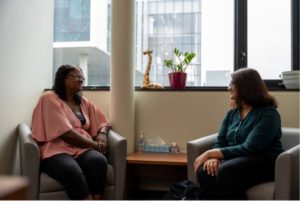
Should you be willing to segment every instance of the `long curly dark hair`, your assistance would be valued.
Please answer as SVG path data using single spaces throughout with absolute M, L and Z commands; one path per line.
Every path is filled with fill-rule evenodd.
M 233 72 L 231 76 L 232 78 L 231 84 L 233 84 L 236 90 L 236 103 L 240 108 L 243 103 L 244 103 L 249 105 L 258 107 L 263 106 L 272 106 L 276 108 L 277 108 L 278 105 L 276 99 L 271 95 L 269 93 L 265 83 L 261 78 L 261 77 L 257 71 L 251 68 L 243 68 Z
M 82 70 L 78 67 L 76 67 L 68 64 L 66 65 L 61 65 L 58 69 L 55 75 L 55 78 L 54 83 L 52 89 L 62 100 L 65 100 L 66 98 L 65 84 L 65 80 L 67 76 L 69 73 L 70 72 L 76 69 L 79 69 Z M 76 103 L 80 105 L 81 103 L 81 92 L 79 92 L 75 94 L 73 98 Z

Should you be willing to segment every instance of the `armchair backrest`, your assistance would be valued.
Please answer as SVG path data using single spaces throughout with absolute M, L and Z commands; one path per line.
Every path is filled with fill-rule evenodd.
M 108 136 L 109 149 L 108 160 L 111 165 L 113 165 L 114 169 L 115 190 L 113 199 L 119 200 L 123 199 L 125 186 L 125 173 L 126 165 L 127 145 L 127 140 L 114 131 L 110 129 Z
M 187 163 L 188 175 L 188 179 L 193 182 L 196 183 L 197 183 L 195 171 L 194 173 L 194 161 L 199 155 L 203 153 L 209 149 L 211 149 L 214 142 L 217 136 L 217 133 L 216 133 L 214 134 L 213 134 L 203 137 L 187 142 L 187 157 L 188 165 Z
M 282 127 L 282 137 L 281 139 L 284 150 L 286 150 L 291 148 L 299 144 L 300 130 L 299 128 L 296 128 Z
M 286 200 L 294 199 L 299 200 L 299 157 L 300 147 L 299 143 L 300 133 L 300 128 L 282 128 L 283 135 L 282 136 L 282 144 L 285 151 L 279 155 L 276 161 L 275 174 L 275 188 L 274 197 L 275 199 Z
M 20 123 L 18 126 L 19 140 L 20 162 L 20 167 L 21 175 L 27 177 L 29 181 L 28 195 L 28 199 L 34 199 L 34 200 L 38 199 L 37 195 L 38 195 L 40 183 L 40 178 L 39 180 L 40 174 L 40 153 L 39 148 L 37 144 L 31 135 L 31 130 L 28 126 L 28 125 L 24 123 Z

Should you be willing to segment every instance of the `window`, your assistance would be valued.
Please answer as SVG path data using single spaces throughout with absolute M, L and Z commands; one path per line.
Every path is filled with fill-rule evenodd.
M 110 80 L 110 43 L 111 21 L 111 0 L 55 0 L 54 19 L 54 35 L 53 52 L 54 58 L 53 62 L 54 68 L 54 73 L 56 72 L 58 67 L 63 64 L 69 64 L 81 67 L 86 78 L 85 85 L 92 86 L 109 86 Z
M 136 86 L 142 85 L 143 75 L 147 62 L 147 57 L 143 56 L 142 52 L 148 49 L 153 50 L 153 57 L 152 68 L 150 72 L 150 79 L 154 82 L 169 86 L 167 74 L 169 70 L 163 66 L 163 60 L 171 54 L 174 47 L 187 51 L 196 51 L 197 57 L 187 71 L 188 75 L 187 86 L 227 86 L 230 80 L 230 73 L 235 69 L 249 66 L 257 69 L 265 80 L 279 80 L 279 74 L 283 71 L 292 70 L 291 34 L 292 23 L 291 16 L 291 7 L 299 6 L 299 2 L 295 1 L 294 6 L 291 6 L 291 1 L 285 0 L 253 0 L 249 1 L 245 0 L 136 0 L 137 4 L 137 15 L 136 74 Z M 294 20 L 297 19 L 295 26 L 299 21 L 299 13 Z M 299 27 L 298 31 L 295 35 L 299 34 Z M 299 8 L 295 12 L 299 12 Z
M 234 20 L 234 0 L 202 0 L 202 15 L 201 24 L 202 28 L 201 41 L 201 64 L 200 69 L 202 81 L 200 86 L 228 86 L 231 79 L 231 73 L 234 68 Z
M 163 66 L 164 59 L 169 59 L 172 52 L 175 47 L 183 51 L 192 51 L 196 53 L 196 57 L 187 70 L 188 75 L 187 82 L 187 86 L 225 86 L 229 84 L 230 78 L 230 74 L 233 69 L 233 33 L 234 27 L 233 16 L 234 12 L 233 8 L 234 0 L 163 0 L 159 1 L 149 0 L 137 0 L 137 34 L 136 85 L 140 86 L 142 82 L 144 73 L 148 58 L 141 53 L 148 49 L 153 50 L 153 54 L 152 67 L 150 73 L 150 79 L 154 82 L 169 86 L 168 76 L 167 76 L 169 69 Z
M 291 69 L 291 1 L 283 0 L 250 0 L 248 3 L 248 66 L 257 69 L 260 73 L 263 79 L 278 79 L 282 71 L 287 71 Z
M 175 47 L 183 51 L 192 51 L 196 53 L 196 57 L 187 70 L 188 75 L 187 82 L 187 86 L 225 86 L 229 84 L 230 78 L 230 74 L 233 69 L 233 37 L 234 23 L 233 19 L 234 9 L 234 0 L 162 0 L 158 1 L 154 0 L 137 0 L 137 36 L 136 83 L 137 87 L 141 85 L 143 80 L 143 75 L 148 59 L 143 55 L 143 51 L 149 49 L 153 50 L 152 57 L 153 55 L 152 65 L 150 73 L 150 79 L 165 86 L 169 86 L 168 76 L 167 76 L 169 69 L 163 66 L 164 59 L 169 59 L 172 52 Z
M 170 59 L 172 52 L 175 47 L 183 51 L 193 51 L 197 55 L 187 70 L 188 75 L 187 86 L 227 86 L 230 80 L 230 74 L 235 69 L 246 67 L 256 68 L 265 80 L 275 80 L 277 85 L 279 81 L 279 74 L 283 71 L 294 69 L 299 71 L 299 0 L 156 0 L 136 0 L 136 32 L 135 61 L 135 86 L 141 86 L 143 82 L 143 77 L 148 60 L 147 56 L 143 55 L 143 51 L 151 49 L 153 59 L 150 74 L 150 80 L 169 87 L 168 74 L 169 69 L 163 66 L 164 59 Z M 70 64 L 82 67 L 86 79 L 85 85 L 92 86 L 109 86 L 110 82 L 111 19 L 111 0 L 55 0 L 54 39 L 53 45 L 54 63 L 54 73 L 61 64 Z
M 201 46 L 200 42 L 201 34 L 201 25 L 200 21 L 201 17 L 201 0 L 137 0 L 136 3 L 137 14 L 136 19 L 136 64 L 136 86 L 140 86 L 143 81 L 143 76 L 148 61 L 148 57 L 144 56 L 142 51 L 153 50 L 152 57 L 152 64 L 150 74 L 150 79 L 154 82 L 160 83 L 168 87 L 169 83 L 167 73 L 170 70 L 163 66 L 164 59 L 169 59 L 172 54 L 175 47 L 183 51 L 191 51 L 196 52 L 197 56 L 187 70 L 188 74 L 187 83 L 188 86 L 195 86 L 200 85 L 201 81 L 200 64 Z
M 75 0 L 71 1 L 65 0 L 55 0 L 55 7 L 54 24 L 55 22 L 54 31 L 54 42 L 78 41 L 90 41 L 90 0 L 85 1 Z

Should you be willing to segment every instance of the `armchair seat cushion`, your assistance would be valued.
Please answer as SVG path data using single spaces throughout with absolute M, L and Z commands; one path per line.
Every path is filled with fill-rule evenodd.
M 274 198 L 275 187 L 275 183 L 273 182 L 266 182 L 254 186 L 247 190 L 246 195 L 247 193 L 247 198 L 251 200 L 273 200 Z
M 41 193 L 50 192 L 63 191 L 64 189 L 63 185 L 59 182 L 46 174 L 47 173 L 42 172 L 40 175 L 40 180 L 41 184 L 40 187 L 40 191 Z
M 115 184 L 115 180 L 114 175 L 115 177 L 114 169 L 112 165 L 108 164 L 107 177 L 107 184 L 105 185 L 110 186 Z
M 64 188 L 62 184 L 56 180 L 52 178 L 45 173 L 42 172 L 40 175 L 40 181 L 41 183 L 40 188 L 40 192 L 42 193 L 49 192 L 64 191 Z M 115 185 L 114 184 L 114 167 L 113 169 L 112 165 L 108 164 L 107 177 L 107 186 Z

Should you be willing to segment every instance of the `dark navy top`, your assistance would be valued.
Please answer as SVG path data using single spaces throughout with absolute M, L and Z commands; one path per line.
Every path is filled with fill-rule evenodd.
M 82 126 L 84 126 L 86 124 L 86 120 L 83 114 L 84 113 L 78 112 L 75 113 L 75 114 L 80 121 Z
M 278 112 L 275 107 L 269 106 L 263 107 L 253 107 L 244 119 L 240 119 L 240 109 L 234 109 L 229 111 L 226 115 L 223 121 L 216 141 L 213 146 L 215 148 L 220 148 L 225 160 L 237 157 L 243 156 L 258 155 L 266 157 L 275 160 L 280 153 L 283 152 L 281 141 L 282 132 L 281 129 L 281 121 L 280 116 Z

